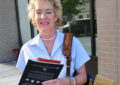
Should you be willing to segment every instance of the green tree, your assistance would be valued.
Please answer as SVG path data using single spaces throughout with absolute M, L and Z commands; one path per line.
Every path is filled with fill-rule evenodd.
M 61 0 L 62 5 L 63 9 L 63 16 L 66 16 L 68 21 L 71 22 L 72 19 L 74 15 L 76 15 L 81 12 L 82 9 L 83 11 L 84 7 L 83 8 L 84 4 L 85 6 L 86 0 Z

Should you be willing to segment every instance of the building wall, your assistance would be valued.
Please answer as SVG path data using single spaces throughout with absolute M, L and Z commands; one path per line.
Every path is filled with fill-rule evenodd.
M 19 48 L 18 34 L 17 25 L 16 15 L 15 8 L 15 0 L 0 0 L 0 62 L 14 60 L 16 59 L 16 57 L 14 53 L 11 51 L 15 48 Z
M 79 19 L 88 18 L 90 18 L 90 1 L 88 1 L 85 5 L 80 8 L 84 8 L 78 15 L 74 16 L 74 20 Z M 79 18 L 80 15 L 84 17 L 83 18 Z M 89 14 L 89 17 L 88 16 Z
M 118 31 L 117 30 L 118 38 L 118 60 L 117 58 L 118 62 L 118 85 L 120 85 L 120 0 L 118 0 L 117 3 L 118 8 L 118 12 L 117 25 L 118 23 L 117 27 Z
M 115 81 L 115 85 L 120 85 L 120 27 L 119 29 L 120 25 L 120 7 L 119 3 L 120 5 L 120 0 L 96 0 L 97 16 L 97 22 L 98 38 L 98 74 L 99 74 L 114 80 Z

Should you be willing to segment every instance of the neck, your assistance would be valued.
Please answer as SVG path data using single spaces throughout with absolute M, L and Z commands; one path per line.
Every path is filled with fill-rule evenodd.
M 42 38 L 42 40 L 51 40 L 55 39 L 56 35 L 52 36 L 54 37 L 46 38 Z
M 50 31 L 41 32 L 39 31 L 40 36 L 42 39 L 43 40 L 51 40 L 55 39 L 56 35 L 56 30 L 50 30 L 52 31 L 48 30 Z

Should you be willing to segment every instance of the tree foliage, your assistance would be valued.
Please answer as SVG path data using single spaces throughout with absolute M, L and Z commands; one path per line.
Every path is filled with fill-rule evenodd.
M 73 15 L 76 15 L 81 12 L 82 9 L 81 6 L 85 5 L 86 0 L 61 0 L 62 5 L 63 9 L 63 16 L 67 16 L 67 17 L 70 22 L 73 17 Z

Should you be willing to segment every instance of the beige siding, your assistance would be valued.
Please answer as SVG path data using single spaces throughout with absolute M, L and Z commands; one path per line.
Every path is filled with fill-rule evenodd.
M 120 17 L 117 15 L 120 15 L 120 0 L 96 0 L 97 8 L 97 17 L 98 39 L 98 73 L 106 77 L 113 79 L 115 81 L 115 85 L 120 85 L 120 28 L 119 30 L 120 24 Z
M 19 47 L 18 41 L 19 43 L 18 39 L 17 24 L 16 18 L 15 5 L 15 0 L 0 0 L 0 62 L 14 60 L 16 58 L 12 51 L 12 49 L 17 48 Z
M 120 0 L 118 0 L 117 4 L 118 2 L 117 7 L 118 5 L 118 19 L 117 17 L 118 21 L 117 24 L 118 22 L 118 34 L 117 32 L 118 36 L 118 60 L 117 58 L 118 62 L 118 85 L 120 85 Z

